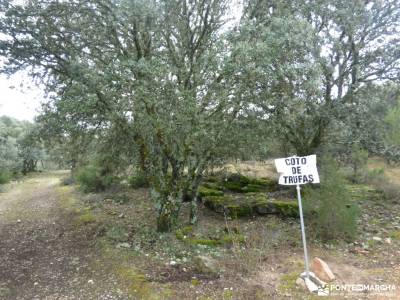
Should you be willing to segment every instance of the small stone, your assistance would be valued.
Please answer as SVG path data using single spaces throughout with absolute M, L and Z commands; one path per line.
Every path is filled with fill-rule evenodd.
M 307 289 L 307 287 L 303 278 L 299 277 L 296 279 L 296 283 L 295 281 L 296 285 L 297 285 L 302 288 L 305 289 Z
M 356 254 L 364 254 L 364 255 L 369 253 L 369 251 L 364 249 L 358 248 L 360 247 L 355 247 L 354 249 L 350 250 L 352 252 Z
M 389 238 L 385 238 L 384 242 L 387 244 L 391 244 L 392 241 L 390 237 Z
M 38 282 L 34 282 L 34 286 L 37 286 L 39 283 Z
M 335 277 L 333 273 L 326 262 L 325 263 L 322 259 L 315 257 L 312 262 L 311 269 L 315 274 L 316 276 L 317 277 L 323 281 L 328 282 L 332 281 L 336 278 Z
M 17 223 L 21 223 L 21 220 L 19 219 L 18 218 Z
M 216 260 L 210 257 L 206 256 L 197 256 L 193 258 L 193 262 L 197 271 L 203 273 L 214 274 L 218 274 L 220 270 L 219 271 L 218 265 Z
M 125 242 L 123 243 L 118 243 L 116 246 L 116 248 L 130 248 L 131 246 L 129 243 Z
M 119 216 L 118 214 L 118 218 L 124 218 L 125 216 L 122 212 Z
M 90 280 L 88 280 L 89 285 L 90 284 L 94 284 L 94 282 L 91 278 Z
M 178 262 L 172 260 L 172 262 L 171 260 L 169 264 L 172 266 L 175 266 L 177 263 Z
M 382 238 L 375 236 L 371 238 L 373 239 L 372 240 L 379 242 L 383 241 L 382 240 Z

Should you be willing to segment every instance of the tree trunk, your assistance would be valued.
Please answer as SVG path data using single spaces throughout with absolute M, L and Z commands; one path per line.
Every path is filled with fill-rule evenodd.
M 159 194 L 158 199 L 156 199 L 156 203 L 159 208 L 158 212 L 157 221 L 157 232 L 170 232 L 174 228 L 177 223 L 181 206 L 182 200 L 182 192 L 174 192 L 167 196 Z
M 198 219 L 198 212 L 197 197 L 195 197 L 195 198 L 191 200 L 190 207 L 190 224 L 193 225 L 197 223 Z

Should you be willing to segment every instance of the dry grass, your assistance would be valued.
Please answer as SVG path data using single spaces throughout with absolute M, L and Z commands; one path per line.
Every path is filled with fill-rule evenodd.
M 251 177 L 260 178 L 278 178 L 278 173 L 277 175 L 273 159 L 270 160 L 267 160 L 262 162 L 256 161 L 231 162 L 225 165 L 222 169 L 230 173 L 240 173 L 247 176 Z
M 398 186 L 400 189 L 400 167 L 396 166 L 388 165 L 383 158 L 374 157 L 368 160 L 368 165 L 367 165 L 369 170 L 378 169 L 383 169 L 384 171 L 385 176 L 388 178 L 389 182 L 393 184 Z
M 153 299 L 157 293 L 164 299 L 311 299 L 315 298 L 295 285 L 295 280 L 304 268 L 302 247 L 298 219 L 283 219 L 273 216 L 239 219 L 228 219 L 203 207 L 199 207 L 199 221 L 192 234 L 200 238 L 211 239 L 223 232 L 244 234 L 245 243 L 234 242 L 226 245 L 214 246 L 195 245 L 177 239 L 174 232 L 167 234 L 158 234 L 155 229 L 155 212 L 146 189 L 130 190 L 128 194 L 129 201 L 119 204 L 112 200 L 118 195 L 108 195 L 102 194 L 83 196 L 85 204 L 94 208 L 90 211 L 101 220 L 107 231 L 111 227 L 123 228 L 121 236 L 111 240 L 106 237 L 102 239 L 108 254 L 101 258 L 110 263 L 110 273 L 120 279 L 120 284 L 132 293 L 133 298 Z M 400 283 L 396 266 L 400 265 L 399 240 L 393 238 L 393 244 L 383 249 L 381 244 L 372 245 L 368 255 L 352 252 L 354 245 L 342 243 L 334 245 L 325 245 L 309 239 L 310 257 L 317 256 L 327 260 L 338 277 L 338 282 L 357 283 L 377 283 L 377 274 L 381 271 L 378 282 Z M 226 165 L 226 170 L 239 172 L 251 177 L 277 177 L 272 160 L 264 163 L 244 162 Z M 196 271 L 192 262 L 193 257 L 199 255 L 210 256 L 217 260 L 220 271 L 220 277 L 206 276 Z M 184 205 L 180 222 L 183 228 L 189 219 L 189 206 Z M 116 249 L 116 242 L 126 241 L 133 246 L 129 249 Z M 392 177 L 400 173 L 400 169 L 389 168 L 386 175 Z M 380 232 L 381 223 L 369 224 L 372 229 Z M 381 167 L 381 162 L 373 160 L 368 167 Z M 366 243 L 369 238 L 360 237 L 358 243 Z M 367 205 L 366 209 L 376 212 L 376 207 Z M 386 214 L 387 208 L 383 207 L 379 213 Z M 137 282 L 146 287 L 139 290 Z M 373 215 L 369 210 L 365 210 L 366 215 Z M 400 182 L 400 175 L 395 181 Z M 389 208 L 395 212 L 397 208 Z M 372 223 L 366 219 L 365 223 Z

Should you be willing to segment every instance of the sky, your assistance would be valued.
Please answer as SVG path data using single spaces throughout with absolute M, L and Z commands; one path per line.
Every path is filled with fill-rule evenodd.
M 9 79 L 6 75 L 0 74 L 0 116 L 5 115 L 21 120 L 33 121 L 35 116 L 37 115 L 40 108 L 40 104 L 44 99 L 44 93 L 42 89 L 34 84 L 27 74 L 23 73 L 13 75 Z

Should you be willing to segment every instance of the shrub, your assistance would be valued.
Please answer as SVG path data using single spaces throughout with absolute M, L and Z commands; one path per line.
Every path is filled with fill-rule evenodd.
M 140 172 L 137 173 L 129 178 L 129 185 L 133 188 L 135 189 L 140 188 L 148 187 L 149 185 L 147 178 L 144 173 Z
M 304 206 L 306 217 L 306 223 L 312 233 L 315 237 L 325 241 L 330 240 L 335 240 L 339 239 L 349 241 L 355 238 L 357 231 L 357 222 L 359 213 L 359 209 L 357 203 L 351 199 L 350 191 L 347 189 L 344 177 L 338 170 L 338 166 L 333 159 L 325 158 L 322 162 L 321 184 L 318 188 L 306 187 L 304 194 Z
M 11 175 L 8 171 L 0 171 L 0 184 L 4 184 L 9 182 L 10 181 L 12 176 Z
M 379 168 L 375 169 L 369 170 L 365 177 L 365 182 L 383 193 L 384 198 L 396 201 L 400 198 L 400 192 L 398 186 L 395 184 L 391 183 L 389 178 L 385 175 L 384 170 L 383 168 Z
M 118 182 L 118 178 L 111 174 L 102 174 L 101 168 L 94 165 L 88 165 L 78 170 L 78 171 L 75 177 L 77 181 L 81 186 L 84 192 L 88 193 L 89 192 L 97 192 L 102 191 Z
M 61 185 L 62 185 L 66 186 L 71 185 L 75 183 L 75 179 L 71 176 L 66 176 L 68 177 L 63 177 L 61 180 Z
M 365 172 L 366 174 L 366 169 L 368 158 L 368 152 L 365 150 L 354 144 L 351 149 L 351 152 L 350 163 L 352 167 L 352 176 L 351 180 L 354 182 L 361 182 L 363 179 Z

